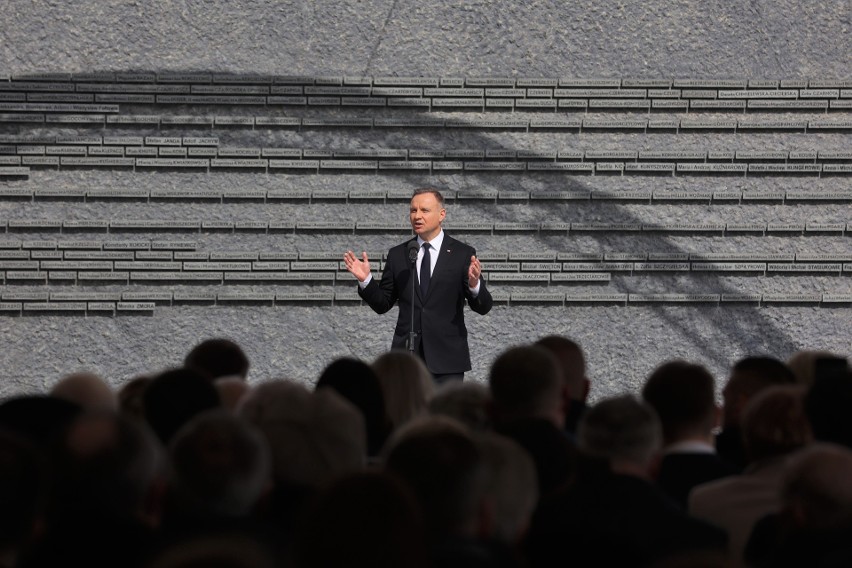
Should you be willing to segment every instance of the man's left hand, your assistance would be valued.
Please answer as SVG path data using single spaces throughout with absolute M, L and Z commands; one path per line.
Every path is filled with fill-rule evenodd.
M 470 289 L 476 288 L 479 283 L 479 279 L 481 274 L 481 264 L 475 256 L 471 256 L 471 260 L 470 265 L 468 271 L 468 285 Z

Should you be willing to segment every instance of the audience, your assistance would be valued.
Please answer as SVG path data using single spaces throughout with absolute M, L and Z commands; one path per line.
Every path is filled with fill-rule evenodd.
M 100 377 L 92 373 L 83 372 L 69 375 L 61 379 L 50 391 L 51 396 L 74 403 L 85 409 L 92 410 L 97 409 L 116 410 L 118 406 L 118 399 L 111 387 Z
M 642 390 L 642 397 L 655 411 L 660 420 L 663 437 L 662 457 L 656 476 L 657 485 L 682 508 L 686 508 L 688 493 L 697 485 L 736 473 L 736 468 L 720 459 L 715 452 L 713 430 L 718 424 L 719 410 L 715 402 L 714 378 L 703 366 L 681 361 L 671 361 L 660 366 L 648 378 Z
M 535 344 L 549 350 L 559 362 L 563 384 L 563 401 L 565 413 L 565 430 L 573 435 L 576 431 L 579 421 L 587 409 L 586 401 L 588 397 L 590 388 L 590 382 L 586 374 L 586 364 L 584 354 L 579 344 L 565 337 L 553 335 L 540 338 Z
M 329 388 L 335 391 L 358 409 L 362 414 L 367 433 L 367 451 L 369 456 L 373 457 L 378 455 L 391 431 L 391 424 L 387 417 L 385 400 L 379 380 L 370 366 L 360 360 L 349 358 L 341 358 L 328 365 L 319 377 L 315 387 L 317 391 Z
M 496 431 L 520 444 L 532 457 L 536 465 L 539 487 L 542 496 L 546 496 L 569 484 L 575 473 L 577 459 L 574 444 L 564 431 L 564 400 L 562 396 L 562 380 L 558 363 L 553 355 L 541 346 L 525 345 L 510 348 L 498 357 L 493 364 L 489 376 L 489 384 L 493 401 L 493 413 Z
M 796 380 L 790 369 L 779 360 L 771 357 L 759 356 L 745 358 L 735 363 L 723 391 L 723 419 L 722 430 L 716 437 L 716 449 L 722 459 L 742 470 L 748 464 L 743 446 L 740 425 L 742 412 L 751 398 L 762 390 L 773 386 L 794 384 Z
M 231 340 L 222 338 L 206 340 L 196 346 L 189 352 L 184 361 L 184 367 L 190 369 L 212 381 L 222 377 L 236 377 L 246 381 L 250 364 L 248 359 L 240 346 Z
M 660 492 L 651 482 L 655 458 L 662 444 L 662 426 L 653 408 L 631 396 L 622 396 L 601 401 L 591 408 L 581 420 L 578 431 L 579 449 L 590 459 L 597 459 L 606 464 L 606 469 L 584 469 L 572 485 L 541 505 L 534 519 L 527 549 L 533 567 L 582 566 L 645 566 L 675 555 L 708 551 L 723 555 L 726 539 L 721 530 L 689 517 Z M 578 546 L 566 546 L 573 541 Z
M 167 445 L 176 432 L 186 423 L 201 412 L 221 406 L 219 394 L 209 380 L 189 369 L 183 368 L 164 372 L 155 378 L 144 388 L 143 399 L 143 410 L 146 422 L 153 430 L 163 444 Z
M 472 432 L 486 432 L 492 429 L 491 409 L 492 403 L 490 391 L 487 386 L 477 382 L 447 381 L 438 387 L 435 393 L 429 402 L 428 410 L 431 415 L 450 417 L 466 425 Z
M 809 566 L 836 568 L 852 565 L 852 502 L 852 452 L 846 447 L 820 443 L 804 449 L 795 456 L 784 478 L 781 496 L 782 507 L 778 514 L 765 517 L 756 526 L 746 547 L 745 558 L 750 566 L 779 568 Z
M 779 386 L 766 389 L 754 397 L 744 409 L 742 424 L 745 449 L 750 464 L 743 474 L 731 476 L 698 486 L 690 493 L 688 510 L 691 515 L 725 529 L 729 537 L 729 556 L 732 567 L 744 566 L 743 551 L 748 538 L 756 522 L 767 514 L 779 512 L 781 505 L 781 487 L 790 454 L 810 443 L 812 439 L 811 429 L 803 408 L 804 388 L 796 386 Z
M 115 391 L 97 376 L 84 373 L 65 376 L 45 394 L 17 395 L 0 404 L 0 568 L 35 568 L 64 565 L 164 568 L 316 568 L 341 565 L 413 568 L 583 566 L 847 566 L 852 564 L 852 490 L 852 375 L 845 359 L 807 352 L 791 358 L 791 368 L 771 357 L 748 357 L 734 364 L 724 391 L 724 431 L 713 438 L 720 412 L 715 405 L 713 377 L 703 367 L 681 361 L 666 362 L 647 378 L 640 401 L 630 395 L 604 399 L 589 409 L 585 356 L 578 344 L 562 336 L 545 336 L 537 344 L 511 347 L 494 360 L 486 382 L 452 382 L 436 388 L 419 360 L 404 352 L 386 353 L 369 365 L 356 359 L 332 360 L 314 384 L 283 380 L 252 384 L 246 380 L 248 361 L 239 345 L 221 338 L 202 342 L 186 357 L 184 368 L 133 378 Z M 731 476 L 714 452 L 714 440 L 746 470 Z M 661 487 L 688 506 L 684 511 Z
M 392 428 L 397 429 L 412 419 L 423 416 L 427 413 L 427 407 L 434 390 L 432 376 L 421 359 L 405 351 L 397 350 L 380 355 L 371 366 L 379 381 L 383 394 L 387 416 Z

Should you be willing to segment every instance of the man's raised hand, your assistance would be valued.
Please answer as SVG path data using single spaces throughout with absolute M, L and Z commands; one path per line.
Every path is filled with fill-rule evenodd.
M 362 258 L 358 259 L 353 251 L 349 250 L 344 255 L 344 261 L 347 270 L 361 282 L 365 281 L 370 274 L 371 270 L 367 254 L 366 252 L 362 252 Z
M 481 265 L 479 261 L 475 256 L 471 256 L 471 260 L 468 272 L 468 284 L 469 288 L 474 289 L 478 285 L 481 272 Z

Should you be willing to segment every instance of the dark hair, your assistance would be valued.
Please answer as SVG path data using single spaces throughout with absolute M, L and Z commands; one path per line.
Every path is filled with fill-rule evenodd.
M 185 358 L 184 366 L 201 374 L 212 380 L 219 377 L 232 376 L 246 377 L 249 369 L 249 360 L 238 344 L 228 339 L 221 338 L 207 339 L 194 347 Z
M 731 389 L 750 397 L 763 389 L 771 386 L 796 384 L 795 376 L 788 366 L 779 360 L 771 357 L 763 356 L 743 358 L 732 367 L 729 383 Z
M 332 362 L 326 367 L 316 384 L 316 389 L 331 388 L 356 407 L 363 415 L 367 432 L 368 455 L 375 456 L 380 452 L 391 430 L 390 422 L 387 417 L 384 397 L 378 377 L 369 365 L 359 360 L 352 358 L 342 358 Z
M 160 440 L 167 445 L 176 432 L 187 422 L 196 415 L 206 410 L 221 406 L 219 394 L 211 381 L 190 369 L 181 368 L 164 372 L 150 382 L 144 393 L 143 403 L 145 419 Z
M 642 398 L 655 409 L 662 425 L 664 440 L 668 443 L 676 440 L 686 431 L 696 428 L 712 428 L 713 411 L 715 406 L 714 378 L 703 366 L 683 361 L 672 361 L 663 364 L 654 371 L 647 380 L 642 391 Z
M 412 198 L 418 195 L 429 193 L 435 196 L 436 199 L 441 207 L 442 209 L 444 206 L 445 200 L 443 195 L 438 189 L 430 187 L 422 187 L 414 190 Z
M 550 406 L 554 400 L 558 399 L 562 382 L 558 362 L 550 352 L 542 346 L 524 345 L 510 348 L 497 357 L 491 368 L 488 380 L 496 411 L 500 420 L 532 417 Z

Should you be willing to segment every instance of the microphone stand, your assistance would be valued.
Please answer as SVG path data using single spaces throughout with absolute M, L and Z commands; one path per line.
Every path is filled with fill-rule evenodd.
M 415 287 L 417 279 L 416 268 L 416 262 L 419 248 L 416 239 L 408 244 L 408 252 L 410 264 L 411 280 L 411 304 L 410 327 L 408 343 L 408 349 L 411 354 L 415 356 L 415 342 L 417 335 L 415 331 L 415 311 L 414 304 L 416 291 Z

